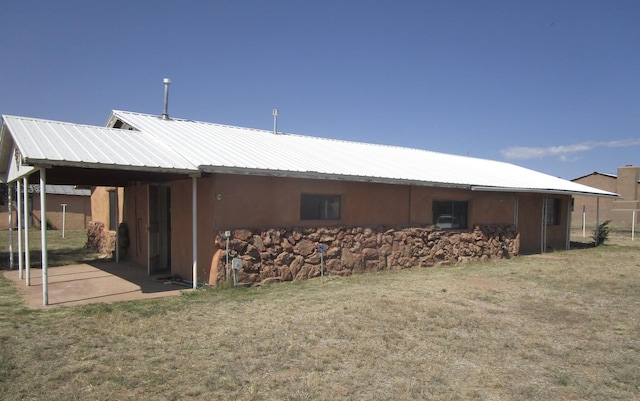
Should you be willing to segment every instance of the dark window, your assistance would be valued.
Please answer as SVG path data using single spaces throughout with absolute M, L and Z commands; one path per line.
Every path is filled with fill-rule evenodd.
M 545 198 L 545 225 L 556 225 L 560 224 L 560 207 L 561 201 L 557 198 Z
M 468 201 L 452 201 L 448 200 L 442 201 L 438 200 L 432 202 L 433 222 L 437 229 L 467 229 L 467 219 Z
M 117 195 L 117 191 L 109 191 L 109 230 L 116 230 L 118 223 L 118 212 Z
M 300 212 L 301 220 L 328 219 L 340 219 L 341 215 L 341 195 L 327 195 L 301 194 L 301 207 Z
M 8 197 L 9 185 L 7 184 L 0 184 L 0 206 L 5 206 L 7 201 L 8 201 Z

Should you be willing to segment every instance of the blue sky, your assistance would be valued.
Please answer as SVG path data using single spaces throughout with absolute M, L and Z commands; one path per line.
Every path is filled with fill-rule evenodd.
M 171 78 L 169 114 L 175 117 L 257 128 L 272 129 L 272 108 L 279 108 L 278 130 L 291 133 L 404 146 L 505 161 L 569 179 L 597 171 L 615 174 L 618 166 L 640 164 L 640 4 L 637 0 L 485 1 L 270 0 L 170 1 L 42 1 L 0 0 L 0 49 L 0 113 L 100 125 L 104 125 L 112 108 L 161 115 L 163 104 L 163 77 Z

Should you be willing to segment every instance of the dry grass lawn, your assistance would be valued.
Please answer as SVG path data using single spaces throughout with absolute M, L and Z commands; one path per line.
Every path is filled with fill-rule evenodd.
M 640 241 L 620 240 L 600 247 L 490 262 L 366 274 L 344 278 L 287 283 L 248 289 L 209 289 L 167 299 L 39 310 L 26 309 L 9 282 L 0 277 L 0 400 L 488 400 L 640 400 Z

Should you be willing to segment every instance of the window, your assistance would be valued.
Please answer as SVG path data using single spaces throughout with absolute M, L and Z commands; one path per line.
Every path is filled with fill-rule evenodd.
M 340 219 L 341 199 L 341 195 L 325 195 L 303 194 L 301 196 L 301 205 L 300 212 L 301 220 L 311 220 L 318 219 L 323 220 L 336 219 Z
M 448 200 L 446 201 L 434 200 L 432 204 L 433 222 L 437 229 L 467 229 L 467 219 L 468 201 L 452 201 Z
M 560 199 L 556 198 L 545 198 L 544 211 L 544 217 L 546 225 L 556 225 L 560 224 L 560 203 L 561 205 Z
M 118 223 L 118 211 L 117 192 L 114 190 L 108 191 L 109 199 L 108 197 L 109 203 L 109 230 L 116 230 Z

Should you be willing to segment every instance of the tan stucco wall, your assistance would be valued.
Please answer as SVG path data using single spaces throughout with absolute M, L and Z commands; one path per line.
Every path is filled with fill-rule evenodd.
M 411 186 L 411 219 L 410 224 L 433 224 L 432 211 L 432 201 L 440 200 L 468 201 L 468 222 L 470 229 L 474 224 L 493 223 L 514 224 L 514 215 L 516 195 L 511 193 L 479 192 L 459 189 L 455 189 Z M 410 187 L 402 186 L 405 190 Z
M 118 205 L 118 222 L 121 222 L 123 218 L 124 200 L 124 188 L 110 187 L 93 187 L 91 195 L 91 214 L 93 221 L 98 221 L 104 223 L 107 228 L 109 225 L 109 192 L 117 191 Z
M 314 220 L 300 221 L 300 197 L 302 193 L 315 194 L 342 195 L 341 220 L 322 221 L 322 224 L 343 224 L 347 225 L 378 224 L 408 224 L 408 187 L 393 185 L 354 183 L 337 181 L 230 175 L 216 175 L 213 179 L 214 197 L 220 194 L 221 200 L 216 200 L 212 203 L 216 227 L 223 229 L 239 227 L 265 227 L 294 225 L 305 226 L 315 226 L 320 221 Z
M 432 200 L 465 200 L 469 202 L 468 217 L 469 231 L 477 224 L 516 224 L 515 210 L 518 202 L 518 219 L 522 242 L 521 251 L 526 253 L 539 252 L 543 195 L 500 193 L 413 186 L 270 177 L 234 175 L 215 175 L 198 179 L 198 281 L 208 281 L 210 269 L 215 266 L 220 253 L 214 242 L 219 233 L 240 228 L 314 227 L 327 225 L 354 226 L 372 226 L 376 225 L 403 226 L 432 224 Z M 190 279 L 192 270 L 192 180 L 186 179 L 170 183 L 171 201 L 171 272 Z M 147 266 L 147 185 L 126 187 L 124 221 L 129 225 L 131 247 L 129 260 Z M 302 193 L 341 195 L 341 218 L 337 220 L 300 220 L 300 198 Z M 562 203 L 561 224 L 547 228 L 547 246 L 554 249 L 565 249 L 567 208 L 570 197 L 565 196 Z
M 632 179 L 630 181 L 624 173 L 629 172 L 635 178 L 633 171 L 626 171 L 630 169 L 621 168 L 617 171 L 622 174 L 623 181 L 619 182 L 620 178 L 599 174 L 593 174 L 574 180 L 575 182 L 579 183 L 611 192 L 618 193 L 626 197 L 622 200 L 615 200 L 612 198 L 599 198 L 599 222 L 610 220 L 612 221 L 611 225 L 616 228 L 630 228 L 632 221 L 632 212 L 619 210 L 635 206 L 629 203 L 635 201 L 634 197 L 640 190 L 640 185 Z M 597 216 L 597 205 L 598 201 L 596 197 L 582 196 L 574 196 L 574 206 L 572 214 L 572 227 L 577 228 L 582 227 L 583 215 L 583 207 L 585 212 L 586 226 L 588 230 L 587 235 L 591 235 L 591 230 L 595 228 Z M 636 212 L 636 226 L 640 221 L 640 212 Z
M 91 204 L 90 197 L 86 196 L 76 196 L 52 194 L 48 194 L 46 198 L 47 204 L 47 210 L 46 217 L 50 224 L 56 229 L 62 230 L 63 220 L 63 213 L 62 204 L 67 204 L 65 216 L 65 229 L 73 230 L 78 229 L 86 229 L 88 223 L 91 219 Z M 34 224 L 39 226 L 41 218 L 40 201 L 39 196 L 34 196 L 33 210 Z
M 171 272 L 186 278 L 192 277 L 192 252 L 192 180 L 175 181 L 170 184 L 172 205 L 171 214 Z M 197 179 L 197 194 L 198 250 L 197 254 L 198 262 L 198 273 L 199 281 L 207 281 L 215 250 L 214 243 L 215 234 L 213 212 L 213 188 L 212 177 Z
M 65 225 L 65 230 L 77 230 L 86 229 L 88 222 L 92 219 L 91 210 L 91 200 L 89 196 L 68 195 L 48 194 L 46 199 L 47 201 L 47 219 L 54 229 L 62 230 L 63 214 L 62 204 L 66 204 Z M 40 207 L 40 199 L 39 194 L 35 194 L 32 199 L 33 207 L 30 224 L 35 227 L 39 227 L 41 218 Z M 0 206 L 0 230 L 5 230 L 9 228 L 8 217 L 8 209 L 5 201 L 5 205 Z M 14 205 L 12 209 L 12 224 L 14 228 L 17 227 L 16 206 Z

